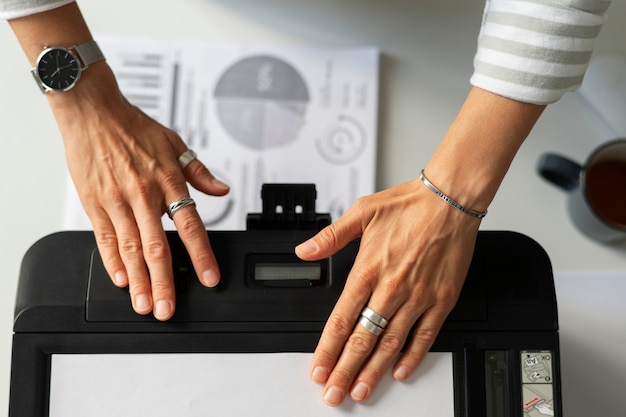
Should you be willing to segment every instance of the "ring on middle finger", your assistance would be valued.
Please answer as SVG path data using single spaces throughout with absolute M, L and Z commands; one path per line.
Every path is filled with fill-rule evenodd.
M 169 204 L 166 211 L 169 217 L 169 218 L 173 220 L 173 216 L 175 212 L 183 208 L 192 205 L 190 206 L 195 206 L 196 204 L 194 200 L 190 197 L 184 197 Z
M 383 329 L 386 328 L 387 324 L 388 324 L 388 320 L 386 319 L 381 315 L 377 313 L 369 307 L 365 307 L 361 312 L 361 316 L 366 318 L 371 322 L 377 326 Z
M 358 323 L 375 336 L 379 336 L 384 330 L 385 329 L 379 326 L 378 326 L 372 322 L 366 317 L 362 315 Z

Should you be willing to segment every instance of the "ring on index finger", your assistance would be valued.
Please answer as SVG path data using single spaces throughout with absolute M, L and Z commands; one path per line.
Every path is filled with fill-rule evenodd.
M 181 170 L 184 170 L 193 160 L 197 158 L 197 154 L 191 149 L 187 149 L 186 151 L 181 154 L 178 158 L 178 162 L 181 168 Z
M 173 216 L 175 212 L 183 208 L 191 205 L 195 206 L 196 204 L 192 197 L 184 197 L 169 204 L 166 211 L 170 219 L 173 219 Z

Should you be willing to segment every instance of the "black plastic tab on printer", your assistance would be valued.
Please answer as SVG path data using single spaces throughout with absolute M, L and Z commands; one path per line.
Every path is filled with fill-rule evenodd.
M 320 230 L 331 223 L 330 213 L 316 213 L 316 191 L 315 184 L 263 184 L 261 192 L 262 204 L 262 213 L 248 213 L 246 220 L 248 230 Z

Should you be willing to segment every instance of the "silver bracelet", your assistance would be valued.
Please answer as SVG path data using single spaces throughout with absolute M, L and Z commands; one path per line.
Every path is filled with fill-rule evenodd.
M 465 213 L 480 219 L 484 218 L 487 214 L 487 211 L 481 212 L 476 211 L 465 207 L 461 205 L 443 193 L 428 180 L 424 175 L 424 170 L 422 169 L 419 176 L 420 179 L 426 186 L 428 188 L 444 201 L 453 207 Z

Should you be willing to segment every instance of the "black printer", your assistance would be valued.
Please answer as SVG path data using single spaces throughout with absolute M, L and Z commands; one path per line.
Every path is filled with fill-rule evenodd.
M 92 232 L 62 232 L 45 237 L 33 245 L 23 259 L 17 291 L 14 327 L 9 415 L 13 417 L 48 417 L 51 355 L 67 353 L 114 353 L 313 352 L 327 318 L 342 289 L 357 252 L 359 241 L 353 242 L 331 258 L 316 262 L 302 262 L 293 253 L 293 248 L 330 222 L 330 215 L 315 213 L 315 185 L 264 185 L 263 194 L 263 213 L 249 214 L 246 231 L 209 231 L 212 246 L 221 268 L 222 280 L 215 289 L 205 288 L 198 282 L 185 249 L 175 232 L 167 233 L 173 255 L 177 300 L 177 311 L 169 322 L 159 322 L 150 316 L 140 316 L 132 311 L 127 290 L 114 287 L 104 269 Z M 452 352 L 454 360 L 454 409 L 456 417 L 533 417 L 548 414 L 562 416 L 557 309 L 551 264 L 544 250 L 530 238 L 514 232 L 481 231 L 478 235 L 472 262 L 458 303 L 447 319 L 431 350 L 438 352 Z M 280 214 L 273 209 L 278 205 L 282 208 Z

